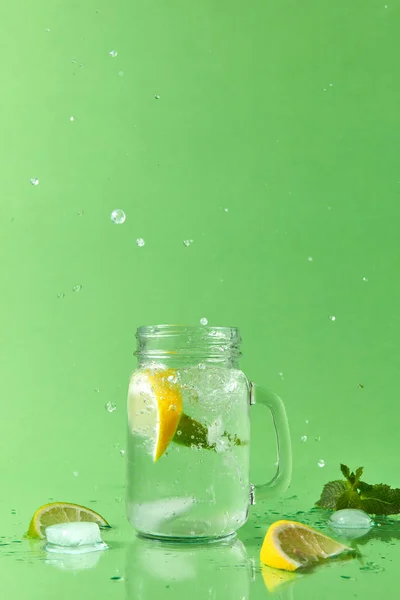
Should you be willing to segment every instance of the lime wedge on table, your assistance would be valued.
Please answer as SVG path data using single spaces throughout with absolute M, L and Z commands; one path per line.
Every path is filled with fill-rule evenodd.
M 95 522 L 101 527 L 109 527 L 108 523 L 101 515 L 90 509 L 76 504 L 61 502 L 54 502 L 42 506 L 34 513 L 28 529 L 27 536 L 33 538 L 44 538 L 46 528 L 52 525 L 68 522 Z

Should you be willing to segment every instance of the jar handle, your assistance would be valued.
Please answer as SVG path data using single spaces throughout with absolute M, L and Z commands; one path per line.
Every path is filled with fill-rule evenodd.
M 255 505 L 255 490 L 257 493 L 257 499 L 261 499 L 281 494 L 286 491 L 290 484 L 292 472 L 292 460 L 291 441 L 288 420 L 284 404 L 281 398 L 273 392 L 251 382 L 250 385 L 250 406 L 257 403 L 265 405 L 270 411 L 272 416 L 276 437 L 278 463 L 276 473 L 270 481 L 264 484 L 252 486 L 251 495 L 251 503 Z

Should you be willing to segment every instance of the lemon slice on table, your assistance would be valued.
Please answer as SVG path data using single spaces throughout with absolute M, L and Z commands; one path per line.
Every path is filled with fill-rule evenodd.
M 173 369 L 154 371 L 146 370 L 134 375 L 131 381 L 128 394 L 128 421 L 131 432 L 151 440 L 153 461 L 156 462 L 163 455 L 176 432 L 183 410 L 182 396 L 177 383 L 177 372 Z
M 45 529 L 50 526 L 60 523 L 69 522 L 95 522 L 101 527 L 109 527 L 108 523 L 101 515 L 90 509 L 76 504 L 61 502 L 53 502 L 40 507 L 34 514 L 30 523 L 27 536 L 33 538 L 45 538 Z
M 260 558 L 261 562 L 271 567 L 288 571 L 294 571 L 299 568 L 309 566 L 321 560 L 337 556 L 345 552 L 354 552 L 354 550 L 319 532 L 306 525 L 294 521 L 280 520 L 271 525 L 266 534 L 260 553 Z

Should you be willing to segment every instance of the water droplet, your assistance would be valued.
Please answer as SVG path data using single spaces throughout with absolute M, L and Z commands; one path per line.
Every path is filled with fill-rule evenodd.
M 39 185 L 39 179 L 37 178 L 31 178 L 30 181 L 31 184 L 35 186 Z
M 198 369 L 200 370 L 204 370 L 206 367 L 207 366 L 203 363 L 199 363 L 198 365 Z
M 321 437 L 319 436 L 315 436 L 314 439 L 316 442 L 320 442 L 321 441 Z
M 329 318 L 331 321 L 335 321 L 336 319 L 337 318 L 333 315 L 329 316 Z
M 57 296 L 58 299 L 63 299 L 65 297 L 65 293 L 61 292 L 62 293 L 58 293 Z
M 283 380 L 284 379 L 283 374 L 283 372 L 279 372 L 278 374 L 281 379 Z
M 94 388 L 94 392 L 99 393 L 100 391 L 100 389 L 98 388 Z
M 325 466 L 325 461 L 322 459 L 321 458 L 318 462 L 318 466 L 321 468 Z
M 364 385 L 360 383 L 358 384 L 358 388 L 363 389 L 364 387 Z
M 310 262 L 314 261 L 313 260 L 313 257 L 311 256 L 309 256 L 307 260 Z
M 69 120 L 72 122 L 75 121 L 75 117 L 74 116 L 70 116 Z
M 118 53 L 117 51 L 113 50 L 112 49 L 109 53 L 109 55 L 113 58 L 117 57 Z
M 229 208 L 224 208 L 224 212 L 228 212 L 229 210 Z
M 301 438 L 301 442 L 305 443 L 307 441 L 308 437 L 307 435 L 303 435 Z
M 108 401 L 105 405 L 106 410 L 111 413 L 115 411 L 116 409 L 116 405 L 110 401 Z
M 160 99 L 160 95 L 158 94 L 157 94 L 154 96 L 156 100 Z
M 387 9 L 388 7 L 388 5 L 385 5 L 384 8 Z
M 204 326 L 208 324 L 208 319 L 204 317 L 200 319 L 200 324 Z
M 79 476 L 79 472 L 78 471 L 74 471 L 73 474 L 76 478 L 77 477 Z
M 76 285 L 72 288 L 73 293 L 74 292 L 79 292 L 81 291 L 83 286 L 80 284 L 78 284 Z
M 368 279 L 365 277 L 364 277 L 361 279 L 365 282 L 368 282 Z
M 115 498 L 115 502 L 120 503 L 121 503 L 123 499 L 121 497 L 117 496 Z
M 137 247 L 143 247 L 145 244 L 145 242 L 143 238 L 139 238 L 136 240 L 136 244 L 139 246 Z
M 109 578 L 111 579 L 109 580 L 118 581 L 123 581 L 123 577 L 121 576 L 113 576 Z
M 306 418 L 305 422 L 308 426 L 309 423 L 309 420 L 307 419 Z
M 120 451 L 120 455 L 123 456 L 125 455 L 125 449 L 121 449 Z
M 332 87 L 333 87 L 333 83 L 329 83 L 329 86 Z
M 193 242 L 193 240 L 191 239 L 186 239 L 188 240 L 184 240 L 183 243 L 186 247 L 189 247 Z
M 119 71 L 118 74 L 118 76 L 123 77 L 124 76 L 124 72 L 123 71 Z
M 45 28 L 45 32 L 50 32 L 50 28 Z
M 112 211 L 111 216 L 111 220 L 116 224 L 122 224 L 124 223 L 126 219 L 126 215 L 123 210 L 119 209 L 116 209 Z
M 168 411 L 171 412 L 173 412 L 177 410 L 177 409 L 176 405 L 172 404 L 168 407 Z
M 182 435 L 182 431 L 180 430 L 178 430 L 177 433 L 178 436 Z
M 173 384 L 177 383 L 177 377 L 173 375 L 171 375 L 167 377 L 167 381 L 170 383 L 175 383 Z

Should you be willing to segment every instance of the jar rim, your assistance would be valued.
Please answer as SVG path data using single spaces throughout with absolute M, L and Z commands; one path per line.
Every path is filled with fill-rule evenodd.
M 196 325 L 164 324 L 158 324 L 160 325 L 138 326 L 136 334 L 139 337 L 164 336 L 172 336 L 177 335 L 201 333 L 212 338 L 213 337 L 239 338 L 237 339 L 240 340 L 240 335 L 238 327 L 224 326 Z

